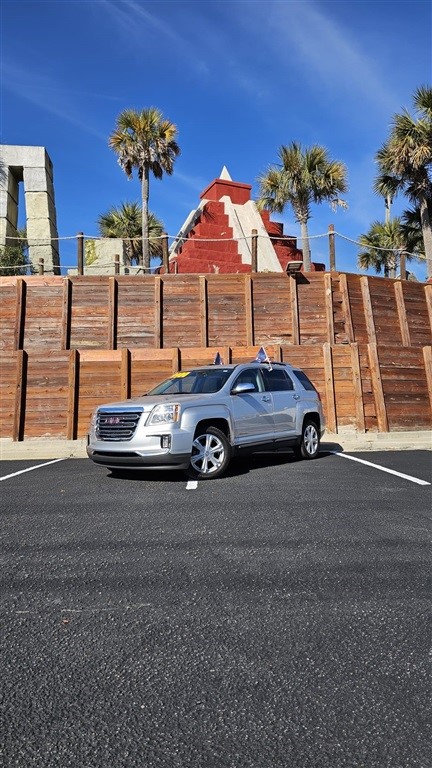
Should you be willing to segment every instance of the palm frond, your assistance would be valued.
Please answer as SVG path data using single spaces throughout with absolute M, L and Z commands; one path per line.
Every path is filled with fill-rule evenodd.
M 367 233 L 360 235 L 359 240 L 362 247 L 358 254 L 358 264 L 361 269 L 374 269 L 376 273 L 387 272 L 395 269 L 402 255 L 409 261 L 413 258 L 412 253 L 413 241 L 408 235 L 407 229 L 403 225 L 400 217 L 396 217 L 387 222 L 374 221 Z
M 428 86 L 419 86 L 414 93 L 414 103 L 415 107 L 419 112 L 424 114 L 430 122 L 432 119 L 432 87 Z
M 113 206 L 107 211 L 99 215 L 97 222 L 99 233 L 102 237 L 123 239 L 126 245 L 129 263 L 139 262 L 142 251 L 142 210 L 139 202 L 124 202 L 119 207 Z M 161 238 L 164 229 L 163 223 L 150 211 L 148 217 L 148 233 L 150 256 L 159 258 L 162 254 L 162 242 Z
M 334 206 L 346 207 L 346 202 L 339 197 L 339 193 L 347 192 L 347 173 L 346 166 L 338 161 L 331 160 L 326 149 L 318 145 L 314 145 L 309 148 L 303 148 L 299 142 L 293 141 L 288 145 L 282 145 L 277 152 L 281 162 L 281 168 L 270 167 L 267 172 L 258 178 L 259 188 L 258 206 L 281 214 L 288 203 L 292 207 L 298 222 L 310 219 L 310 207 L 312 202 L 319 203 L 327 201 Z

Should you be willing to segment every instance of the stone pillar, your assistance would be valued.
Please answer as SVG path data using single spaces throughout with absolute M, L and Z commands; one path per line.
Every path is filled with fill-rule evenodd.
M 16 236 L 18 216 L 18 183 L 20 179 L 7 167 L 0 166 L 0 245 L 15 245 L 16 241 L 7 239 Z
M 54 192 L 52 163 L 44 147 L 28 146 L 0 145 L 0 245 L 12 245 L 17 242 L 10 238 L 16 236 L 18 216 L 18 183 L 23 180 L 25 200 L 27 238 L 29 245 L 30 260 L 37 271 L 39 259 L 43 257 L 45 272 L 59 274 L 60 263 Z

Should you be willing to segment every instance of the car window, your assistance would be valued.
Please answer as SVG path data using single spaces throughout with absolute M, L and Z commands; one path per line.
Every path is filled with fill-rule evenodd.
M 259 369 L 254 369 L 250 368 L 242 371 L 236 379 L 233 386 L 242 383 L 250 383 L 254 385 L 256 391 L 261 393 L 264 389 Z
M 283 368 L 276 368 L 268 369 L 262 368 L 262 374 L 267 392 L 268 391 L 289 391 L 294 390 L 294 385 L 291 378 Z
M 316 391 L 315 387 L 304 372 L 300 370 L 295 370 L 294 372 L 296 377 L 300 382 L 305 390 L 310 391 Z

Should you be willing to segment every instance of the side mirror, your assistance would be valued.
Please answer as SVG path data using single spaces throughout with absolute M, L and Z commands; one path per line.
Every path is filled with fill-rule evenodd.
M 240 383 L 235 385 L 233 389 L 231 390 L 231 394 L 235 395 L 248 393 L 255 392 L 256 388 L 254 384 L 245 382 L 246 383 Z

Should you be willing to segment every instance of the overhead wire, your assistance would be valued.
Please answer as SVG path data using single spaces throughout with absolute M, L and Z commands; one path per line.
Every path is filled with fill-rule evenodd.
M 131 240 L 138 242 L 161 240 L 167 239 L 180 248 L 192 240 L 187 235 L 183 236 L 163 234 L 146 238 L 139 236 L 131 238 L 107 238 L 107 237 L 79 234 L 79 235 L 48 238 L 37 238 L 13 236 L 8 236 L 7 241 L 17 241 L 24 244 L 26 248 L 46 246 L 50 246 L 53 242 L 76 241 L 80 238 L 85 242 L 92 241 L 109 241 L 115 239 L 127 242 Z M 336 236 L 360 248 L 366 248 L 365 244 L 335 230 L 328 230 L 327 232 L 305 237 L 285 234 L 278 235 L 257 233 L 249 236 L 208 238 L 194 235 L 193 240 L 197 240 L 202 243 L 250 241 L 252 237 L 270 239 L 270 241 L 287 241 L 291 240 L 309 241 Z M 403 250 L 399 248 L 386 248 L 379 246 L 369 246 L 370 250 L 391 253 L 398 253 L 402 251 L 405 255 L 422 260 L 427 260 L 424 254 Z M 22 269 L 30 265 L 24 264 L 9 266 L 1 266 L 2 270 Z M 154 267 L 147 268 L 137 265 L 132 268 L 149 271 L 154 271 Z M 101 268 L 96 264 L 86 264 L 86 269 Z M 115 265 L 115 261 L 103 264 L 107 267 Z M 65 269 L 75 268 L 73 267 L 61 267 Z

